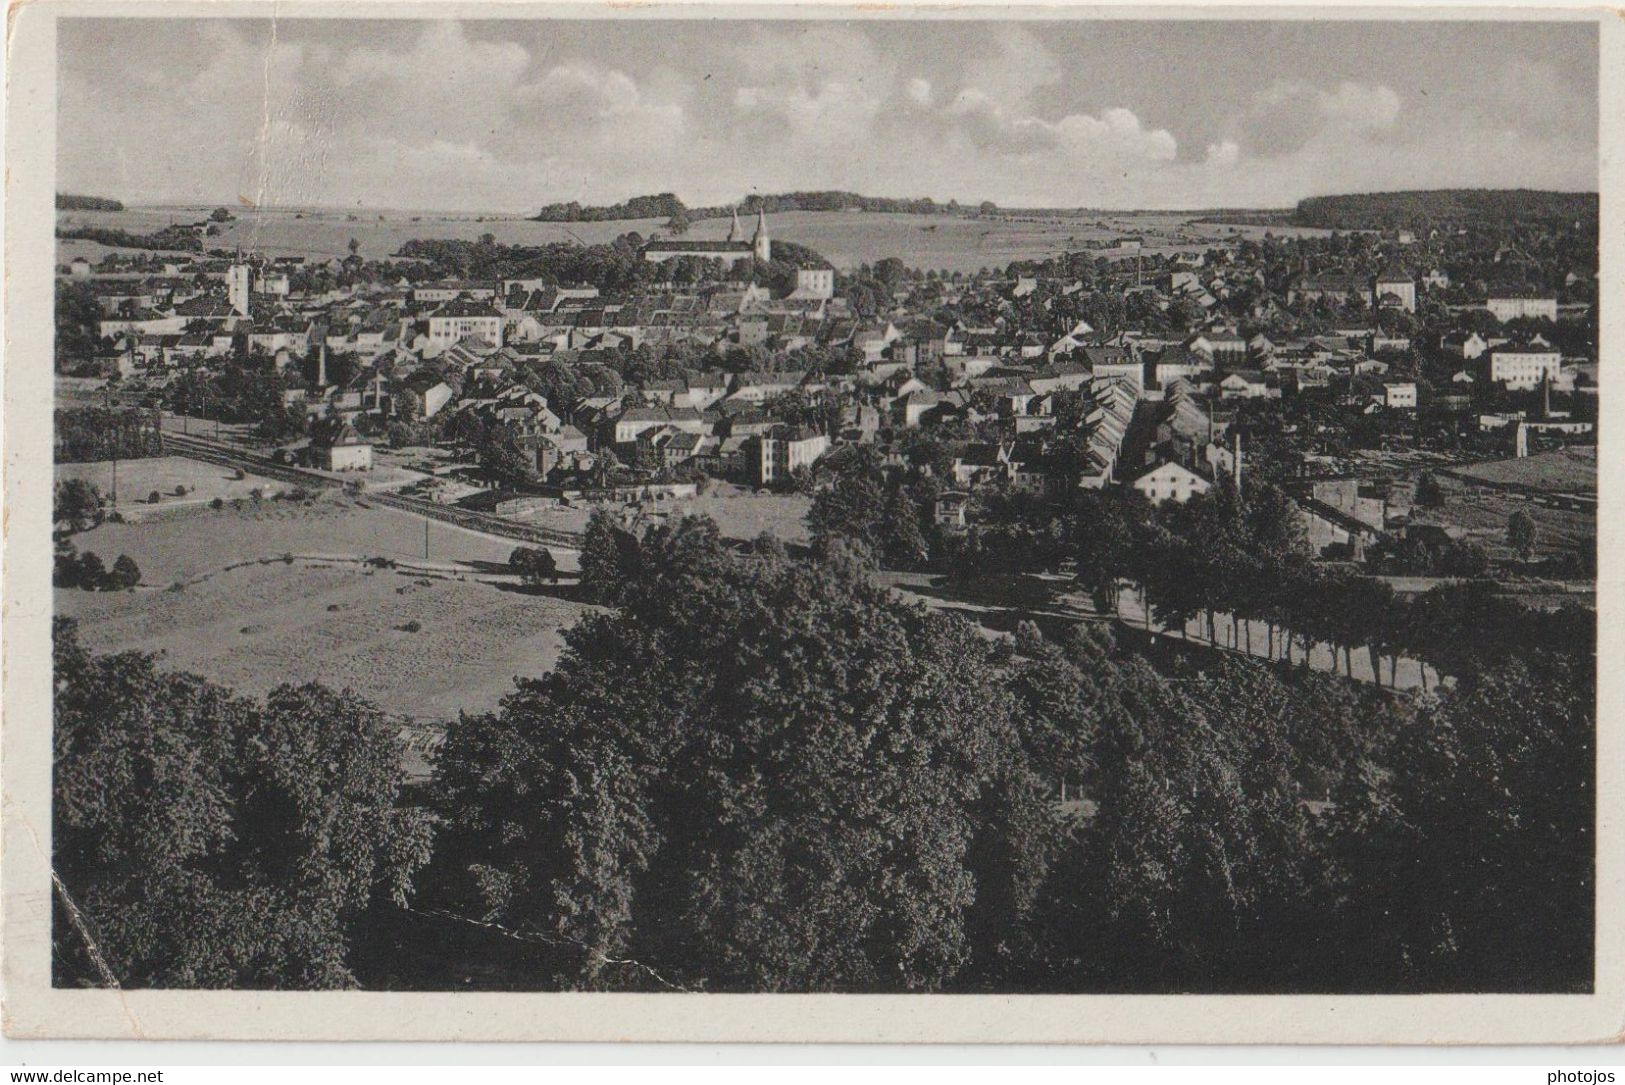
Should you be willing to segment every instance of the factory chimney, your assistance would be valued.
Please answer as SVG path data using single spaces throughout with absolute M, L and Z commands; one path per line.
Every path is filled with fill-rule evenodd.
M 1241 433 L 1237 432 L 1234 436 L 1233 469 L 1233 480 L 1238 495 L 1240 494 L 1242 485 L 1243 463 L 1242 440 Z

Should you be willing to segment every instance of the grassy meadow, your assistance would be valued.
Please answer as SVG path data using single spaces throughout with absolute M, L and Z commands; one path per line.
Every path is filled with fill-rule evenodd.
M 423 520 L 391 510 L 358 507 L 339 499 L 321 499 L 309 505 L 275 502 L 142 524 L 106 524 L 73 537 L 78 549 L 98 552 L 108 562 L 127 552 L 142 569 L 143 585 L 134 592 L 98 593 L 62 588 L 55 593 L 56 613 L 80 619 L 82 640 L 94 651 L 159 651 L 164 665 L 195 672 L 245 693 L 262 693 L 281 683 L 316 680 L 357 690 L 393 713 L 428 721 L 493 707 L 518 675 L 539 675 L 556 662 L 563 631 L 588 610 L 567 586 L 549 595 L 522 590 L 504 573 L 513 543 L 438 524 L 431 525 L 431 561 L 440 568 L 436 576 L 317 559 L 275 560 L 283 554 L 422 560 Z M 561 568 L 575 570 L 575 554 L 556 550 Z

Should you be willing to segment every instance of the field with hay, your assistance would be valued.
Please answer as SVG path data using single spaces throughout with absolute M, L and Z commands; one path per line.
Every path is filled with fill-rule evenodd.
M 1598 534 L 1596 512 L 1548 506 L 1515 493 L 1501 492 L 1442 475 L 1438 480 L 1446 498 L 1443 509 L 1412 509 L 1412 520 L 1420 524 L 1434 524 L 1458 530 L 1467 538 L 1485 547 L 1493 558 L 1509 561 L 1515 554 L 1506 543 L 1507 523 L 1514 512 L 1523 511 L 1535 522 L 1538 534 L 1537 553 L 1539 557 L 1552 557 L 1581 547 L 1593 548 Z
M 1514 458 L 1477 464 L 1457 469 L 1457 473 L 1498 485 L 1512 484 L 1550 492 L 1595 493 L 1597 489 L 1597 459 L 1595 446 L 1581 446 L 1538 453 L 1522 458 Z
M 454 717 L 458 711 L 492 710 L 517 676 L 537 676 L 554 666 L 562 645 L 561 633 L 591 608 L 570 599 L 521 591 L 516 586 L 471 580 L 445 580 L 365 566 L 298 562 L 251 565 L 219 573 L 181 589 L 107 593 L 60 590 L 56 596 L 57 614 L 79 619 L 82 641 L 93 651 L 139 650 L 159 653 L 164 666 L 200 674 L 245 694 L 262 694 L 282 683 L 314 681 L 357 691 L 390 712 L 428 723 Z
M 148 458 L 119 460 L 117 466 L 117 482 L 120 510 L 128 513 L 133 505 L 143 506 L 142 511 L 182 505 L 206 504 L 216 498 L 226 501 L 249 499 L 256 489 L 268 496 L 290 488 L 287 484 L 249 474 L 239 479 L 231 469 L 179 456 L 161 456 Z M 104 496 L 110 495 L 114 479 L 112 461 L 55 465 L 55 481 L 61 482 L 71 478 L 84 478 L 97 486 Z M 161 499 L 155 503 L 148 499 L 156 491 Z M 176 490 L 183 487 L 186 493 L 177 495 Z
M 810 541 L 805 518 L 811 506 L 811 498 L 801 494 L 774 494 L 721 483 L 711 487 L 707 493 L 675 506 L 675 512 L 692 515 L 706 515 L 716 521 L 722 536 L 751 541 L 765 532 L 788 544 L 804 544 Z
M 215 510 L 205 507 L 191 509 L 167 519 L 138 523 L 108 523 L 72 537 L 77 548 L 96 552 L 109 560 L 121 553 L 129 553 L 141 567 L 144 584 L 161 587 L 216 572 L 227 565 L 290 554 L 424 559 L 424 519 L 407 513 L 366 505 L 364 501 L 326 493 L 307 502 L 272 500 Z M 437 522 L 429 524 L 429 561 L 464 564 L 471 573 L 505 563 L 516 543 Z M 554 550 L 562 569 L 574 570 L 576 558 L 572 551 Z
M 358 560 L 369 557 L 422 563 L 422 520 L 406 514 L 325 499 L 306 504 L 277 502 L 144 524 L 107 524 L 73 537 L 76 546 L 111 559 L 122 553 L 133 557 L 144 574 L 142 587 L 135 592 L 99 593 L 60 588 L 55 595 L 56 613 L 78 619 L 85 644 L 96 651 L 137 650 L 161 652 L 165 666 L 194 671 L 243 692 L 260 694 L 281 683 L 316 680 L 354 689 L 395 713 L 426 721 L 493 707 L 518 675 L 535 675 L 554 665 L 564 630 L 591 608 L 575 601 L 571 584 L 538 595 L 514 583 L 504 563 L 515 544 L 436 523 L 431 526 L 431 560 L 419 569 L 374 568 Z M 561 568 L 575 570 L 575 554 L 555 550 Z

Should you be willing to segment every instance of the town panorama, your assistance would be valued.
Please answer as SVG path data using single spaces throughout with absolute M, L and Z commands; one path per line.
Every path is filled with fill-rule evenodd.
M 53 979 L 59 987 L 710 992 L 1259 993 L 1587 992 L 1593 990 L 1599 257 L 1594 26 L 1470 26 L 1409 58 L 1426 27 L 1179 25 L 1194 83 L 1074 58 L 1137 26 L 948 24 L 344 24 L 163 20 L 130 32 L 94 19 L 62 24 L 55 288 Z M 253 102 L 240 109 L 205 88 L 252 68 Z M 1485 69 L 1517 67 L 1513 94 Z

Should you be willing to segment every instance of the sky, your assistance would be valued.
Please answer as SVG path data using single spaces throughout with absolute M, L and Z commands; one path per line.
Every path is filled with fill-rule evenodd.
M 215 203 L 524 212 L 552 202 L 604 203 L 669 190 L 692 206 L 729 203 L 751 193 L 837 188 L 873 195 L 996 202 L 1003 206 L 1168 209 L 1289 206 L 1307 195 L 1438 187 L 1597 188 L 1598 60 L 1596 26 L 1583 22 L 1069 21 L 417 20 L 62 19 L 58 22 L 58 190 L 144 203 Z

